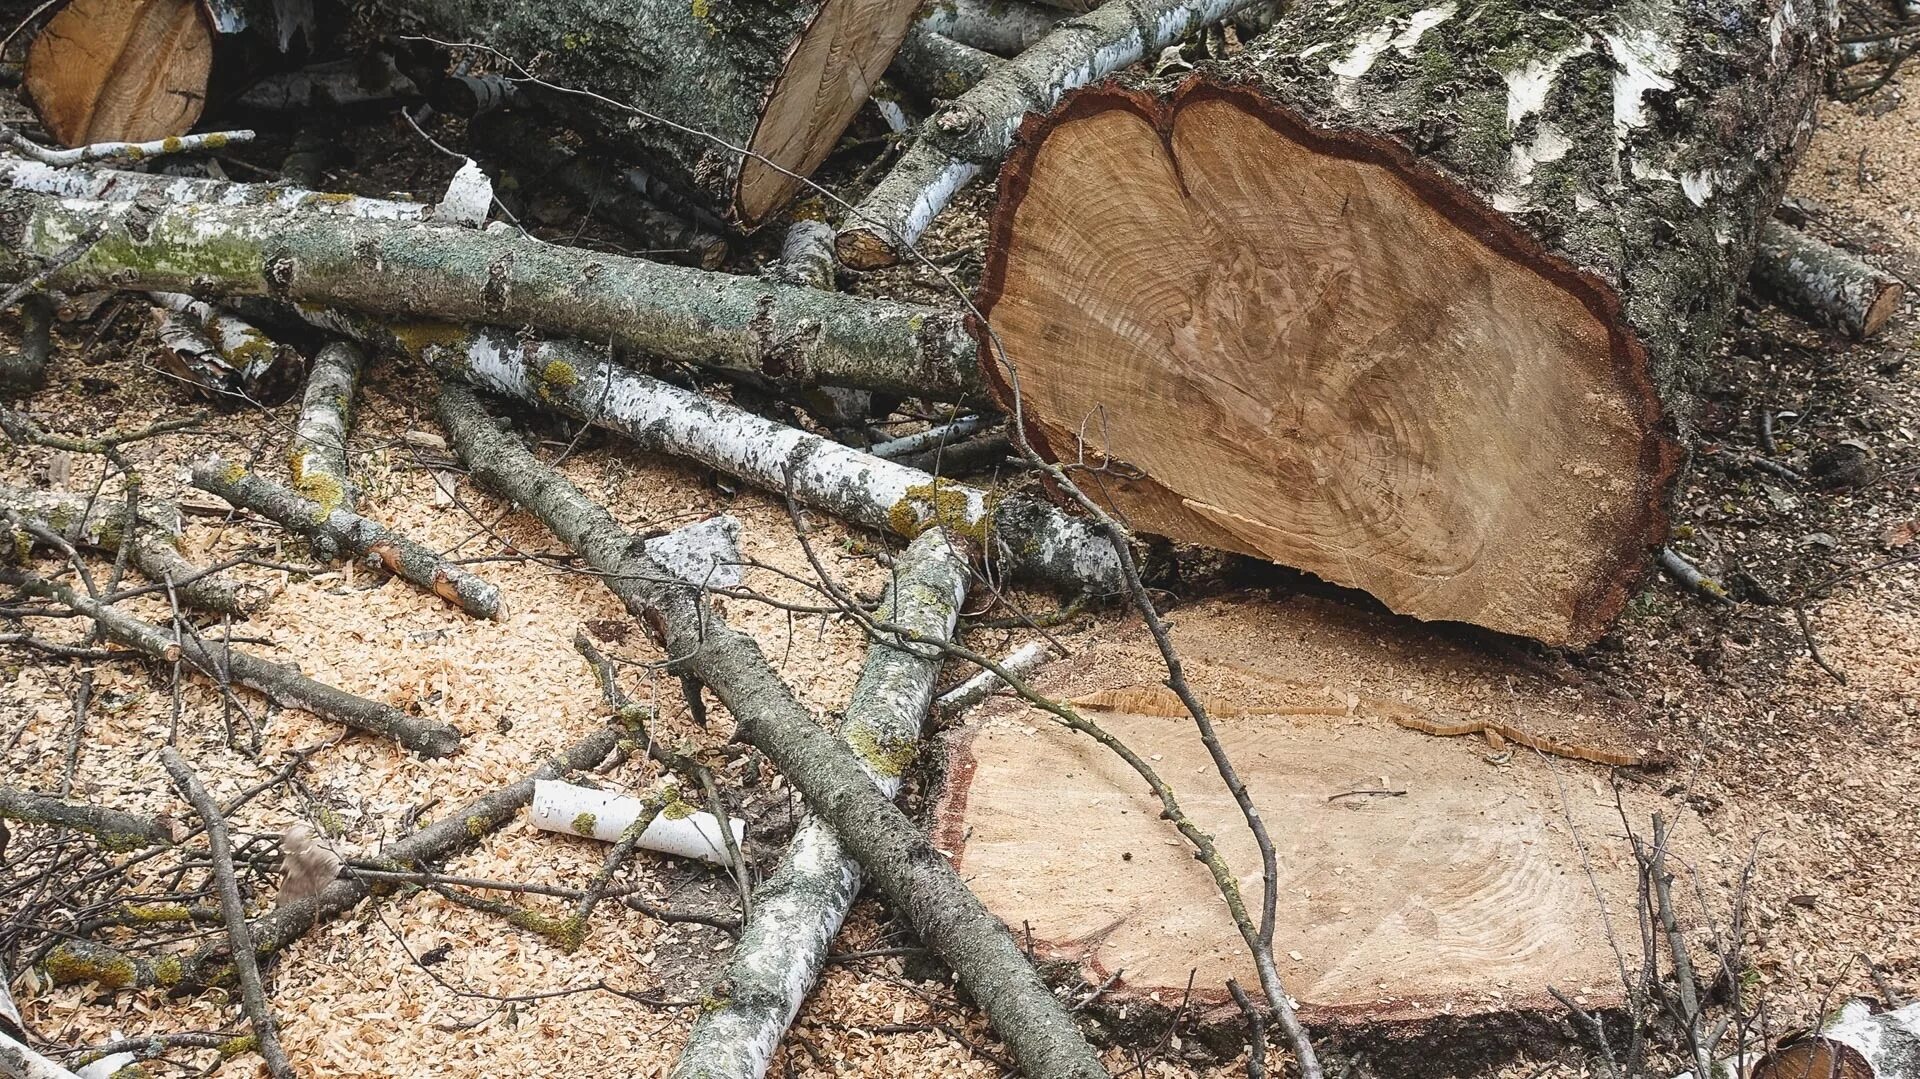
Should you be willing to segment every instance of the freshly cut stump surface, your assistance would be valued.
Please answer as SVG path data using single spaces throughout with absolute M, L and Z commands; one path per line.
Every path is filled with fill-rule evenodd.
M 1317 132 L 1251 93 L 1201 86 L 1168 102 L 1119 89 L 1083 93 L 1029 135 L 1004 177 L 982 306 L 1016 370 L 1031 431 L 1057 459 L 1110 456 L 1120 467 L 1095 486 L 1143 530 L 1270 559 L 1373 594 L 1399 613 L 1463 621 L 1555 642 L 1590 639 L 1614 616 L 1667 524 L 1662 499 L 1675 462 L 1641 347 L 1621 329 L 1616 300 L 1605 288 L 1384 143 Z M 1012 376 L 996 363 L 1001 393 L 1010 393 Z
M 1306 1022 L 1324 1031 L 1388 1028 L 1399 1037 L 1469 1038 L 1562 1014 L 1549 985 L 1602 1009 L 1621 1000 L 1619 974 L 1581 844 L 1617 927 L 1631 927 L 1636 875 L 1604 769 L 1470 737 L 1443 739 L 1398 727 L 1391 717 L 1411 711 L 1442 722 L 1483 714 L 1545 734 L 1579 730 L 1586 739 L 1647 748 L 1592 713 L 1607 705 L 1573 700 L 1515 668 L 1427 639 L 1413 627 L 1313 601 L 1278 610 L 1221 604 L 1175 616 L 1190 675 L 1276 840 L 1281 872 L 1275 957 Z M 1107 749 L 1004 697 L 948 740 L 947 777 L 936 808 L 936 840 L 993 913 L 1014 927 L 1030 927 L 1037 952 L 1074 963 L 1089 985 L 1120 977 L 1102 998 L 1109 1010 L 1176 1006 L 1193 971 L 1195 1011 L 1204 1021 L 1233 1021 L 1224 979 L 1252 980 L 1252 964 L 1205 869 L 1165 821 L 1144 783 Z M 1218 839 L 1256 913 L 1260 883 L 1258 853 L 1189 719 L 1160 685 L 1150 642 L 1133 632 L 1046 668 L 1039 679 L 1048 693 L 1092 703 L 1087 714 L 1153 762 L 1199 825 Z M 1629 786 L 1626 811 L 1639 827 L 1651 810 Z

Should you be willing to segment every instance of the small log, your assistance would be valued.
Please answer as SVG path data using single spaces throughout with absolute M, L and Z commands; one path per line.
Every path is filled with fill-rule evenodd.
M 179 636 L 132 617 L 54 582 L 27 574 L 9 573 L 0 576 L 29 594 L 54 601 L 94 620 L 109 639 L 164 663 L 183 661 L 215 681 L 230 682 L 256 690 L 281 707 L 301 709 L 357 729 L 391 738 L 423 756 L 445 756 L 459 749 L 460 731 L 446 724 L 412 717 L 398 709 L 306 678 L 292 667 L 274 663 L 229 646 L 212 647 L 193 636 Z
M 603 728 L 565 750 L 516 783 L 473 800 L 409 836 L 382 849 L 378 865 L 393 870 L 407 870 L 472 848 L 482 839 L 511 821 L 531 799 L 536 782 L 595 767 L 615 749 L 617 732 Z M 183 994 L 228 983 L 232 977 L 224 943 L 208 943 L 186 954 L 152 959 L 89 941 L 69 940 L 57 945 L 46 959 L 46 970 L 55 985 L 95 982 L 108 989 L 163 987 Z M 319 923 L 346 912 L 374 893 L 373 883 L 350 875 L 336 880 L 318 894 L 289 904 L 253 921 L 248 928 L 261 958 L 277 954 Z
M 714 983 L 727 988 L 719 1006 L 702 1009 L 670 1073 L 670 1079 L 762 1079 L 779 1042 L 824 968 L 829 947 L 863 884 L 863 872 L 827 824 L 810 814 L 799 826 L 777 870 L 760 888 L 728 966 Z M 922 730 L 943 656 L 937 647 L 904 644 L 898 635 L 882 635 L 872 646 L 839 728 L 840 738 L 857 753 L 872 781 L 889 800 L 898 794 L 903 773 L 919 751 Z M 875 618 L 929 640 L 950 641 L 967 591 L 968 566 L 961 540 L 934 528 L 921 535 L 895 563 L 892 584 Z
M 51 352 L 51 333 L 54 310 L 53 300 L 44 293 L 34 292 L 22 298 L 20 305 L 19 349 L 0 353 L 0 395 L 35 390 L 42 384 Z
M 727 222 L 751 230 L 777 211 L 831 151 L 887 64 L 919 5 L 916 0 L 715 0 L 691 6 L 683 0 L 644 0 L 584 10 L 559 0 L 432 0 L 426 3 L 355 0 L 364 17 L 445 40 L 482 42 L 564 90 L 523 83 L 523 92 L 559 100 L 595 119 L 602 135 Z
M 1005 681 L 995 672 L 983 669 L 936 699 L 933 706 L 941 726 L 949 726 L 958 721 L 963 714 L 1006 685 Z M 1047 658 L 1048 648 L 1045 642 L 1035 641 L 1021 646 L 998 663 L 1003 669 L 1017 677 L 1024 677 L 1041 666 Z
M 988 52 L 954 40 L 920 25 L 911 28 L 889 69 L 890 76 L 902 86 L 926 101 L 939 102 L 955 99 L 1005 66 L 1006 61 Z
M 1051 33 L 927 119 L 913 145 L 840 227 L 835 245 L 843 263 L 858 270 L 894 265 L 957 191 L 1006 154 L 1025 113 L 1051 109 L 1064 93 L 1148 58 L 1195 30 L 1233 14 L 1250 0 L 1110 0 L 1092 13 L 1062 22 Z
M 357 346 L 344 342 L 331 342 L 316 352 L 308 377 L 288 459 L 295 491 L 328 512 L 336 508 L 353 511 L 357 494 L 350 477 L 347 449 L 359 379 L 366 360 Z M 328 561 L 338 556 L 338 547 L 331 535 L 319 533 L 309 536 L 317 556 Z
M 786 494 L 854 523 L 912 538 L 935 524 L 969 537 L 1011 575 L 1101 595 L 1119 590 L 1119 562 L 1097 528 L 1042 501 L 1016 494 L 1003 497 L 917 471 L 618 366 L 587 346 L 563 340 L 544 341 L 487 330 L 438 330 L 421 336 L 420 358 L 477 386 L 535 406 L 549 408 L 627 436 L 642 448 L 689 458 L 773 492 Z
M 1794 1036 L 1773 1050 L 1756 1049 L 1715 1062 L 1714 1075 L 1723 1079 L 1804 1079 L 1808 1077 L 1832 1077 L 1836 1079 L 1913 1079 L 1920 1074 L 1920 1003 L 1878 1013 L 1865 1001 L 1848 1002 L 1816 1031 Z M 1683 1072 L 1675 1079 L 1693 1079 L 1695 1072 Z
M 732 629 L 701 601 L 699 590 L 674 581 L 663 568 L 644 556 L 612 516 L 496 426 L 469 389 L 447 384 L 437 400 L 438 413 L 458 453 L 481 484 L 536 515 L 562 542 L 579 553 L 669 656 L 681 657 L 674 670 L 710 688 L 736 722 L 736 735 L 762 750 L 841 840 L 895 907 L 927 943 L 942 955 L 982 1007 L 1023 1072 L 1035 1079 L 1106 1079 L 1107 1074 L 1073 1023 L 1002 925 L 983 909 L 918 827 L 878 790 L 852 749 L 819 725 L 779 678 L 753 639 Z
M 128 851 L 156 845 L 170 845 L 181 839 L 182 831 L 177 822 L 164 815 L 148 816 L 41 795 L 9 786 L 0 786 L 0 818 L 19 822 L 69 828 L 94 836 L 110 851 Z
M 377 563 L 393 575 L 478 617 L 500 621 L 507 617 L 506 605 L 495 586 L 440 557 L 436 552 L 380 524 L 338 506 L 330 508 L 236 466 L 214 459 L 196 464 L 191 471 L 192 484 L 237 506 L 252 510 L 309 539 L 324 538 L 330 545 Z
M 23 1042 L 4 1032 L 0 1032 L 0 1074 L 12 1079 L 81 1079 L 75 1073 L 61 1066 L 37 1052 Z
M 207 204 L 231 207 L 297 207 L 364 218 L 406 221 L 429 220 L 433 207 L 429 204 L 317 192 L 286 184 L 250 184 L 212 179 L 99 168 L 78 168 L 0 156 L 0 187 L 72 199 L 127 202 L 142 201 L 178 204 Z
M 636 848 L 729 868 L 732 864 L 717 815 L 678 804 L 689 812 L 673 815 L 674 801 L 668 801 L 663 809 L 658 798 L 642 798 L 570 784 L 557 779 L 537 782 L 529 813 L 529 823 L 540 830 L 581 836 L 608 843 L 621 842 L 627 831 L 644 818 L 649 821 L 634 842 Z M 733 836 L 732 849 L 739 849 L 745 838 L 745 822 L 735 817 L 727 821 Z
M 210 574 L 184 557 L 177 546 L 181 527 L 178 506 L 148 500 L 140 504 L 131 562 L 151 583 L 172 585 L 184 606 L 242 618 L 248 617 L 272 597 L 265 587 L 235 582 L 220 574 Z M 46 524 L 50 530 L 75 546 L 117 552 L 127 536 L 125 499 L 88 499 L 62 491 L 29 491 L 0 484 L 0 511 L 11 510 Z M 21 537 L 9 536 L 10 546 Z
M 834 290 L 837 264 L 833 250 L 833 230 L 824 222 L 813 219 L 799 219 L 792 224 L 783 239 L 780 258 L 768 271 L 767 276 L 784 284 L 827 291 Z
M 1772 219 L 1763 224 L 1749 275 L 1754 288 L 1804 318 L 1831 325 L 1862 341 L 1879 333 L 1900 307 L 1905 285 L 1896 277 L 1876 268 L 1846 252 Z
M 251 401 L 269 405 L 278 404 L 289 394 L 304 367 L 301 356 L 289 346 L 277 342 L 244 319 L 187 295 L 174 292 L 150 292 L 149 297 L 162 308 L 185 318 L 205 336 L 233 376 L 234 384 L 226 391 L 243 395 Z
M 130 203 L 66 200 L 16 190 L 0 193 L 0 274 L 24 280 L 37 259 L 52 258 L 101 223 L 107 226 L 104 238 L 47 280 L 63 289 L 134 288 L 249 296 L 351 308 L 381 315 L 530 326 L 729 370 L 746 371 L 788 386 L 827 383 L 945 399 L 979 393 L 977 350 L 957 312 L 807 289 L 549 244 L 521 236 L 421 223 L 370 220 L 298 205 L 234 207 L 174 203 L 152 208 Z
M 1094 488 L 1140 530 L 1265 558 L 1371 593 L 1394 611 L 1577 646 L 1599 637 L 1638 588 L 1665 536 L 1692 383 L 1708 366 L 1760 233 L 1811 133 L 1829 41 L 1826 17 L 1786 0 L 1745 0 L 1724 11 L 1608 2 L 1572 15 L 1530 4 L 1405 6 L 1369 1 L 1295 5 L 1244 53 L 1174 85 L 1081 90 L 1032 126 L 1003 171 L 978 305 L 1004 351 L 991 374 L 1010 414 L 1015 373 L 1029 440 L 1055 460 L 1106 462 L 1114 477 Z M 1721 49 L 1728 18 L 1758 30 Z

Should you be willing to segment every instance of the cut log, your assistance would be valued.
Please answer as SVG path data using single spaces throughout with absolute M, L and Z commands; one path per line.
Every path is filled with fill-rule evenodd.
M 1875 1012 L 1867 1002 L 1856 1000 L 1847 1003 L 1816 1030 L 1792 1037 L 1773 1050 L 1747 1046 L 1744 1052 L 1714 1062 L 1714 1075 L 1723 1079 L 1910 1079 L 1920 1076 L 1920 1004 L 1909 1004 L 1889 1011 Z M 1682 1073 L 1674 1079 L 1694 1079 L 1695 1072 Z
M 1017 379 L 1029 435 L 1043 454 L 1113 463 L 1099 490 L 1141 530 L 1267 558 L 1373 594 L 1396 611 L 1575 645 L 1596 639 L 1628 601 L 1665 536 L 1689 386 L 1718 342 L 1757 241 L 1811 132 L 1828 32 L 1824 19 L 1785 0 L 1747 0 L 1723 11 L 1607 2 L 1572 16 L 1508 1 L 1467 11 L 1448 2 L 1413 13 L 1387 3 L 1297 4 L 1241 57 L 1205 69 L 1175 88 L 1085 90 L 1031 125 L 1003 171 L 979 306 L 1004 353 L 987 374 L 1009 406 Z M 1760 29 L 1726 39 L 1722 20 Z
M 1471 1055 L 1477 1071 L 1495 1044 L 1517 1051 L 1531 1036 L 1563 1025 L 1549 986 L 1583 998 L 1597 1011 L 1619 1006 L 1624 994 L 1593 881 L 1616 919 L 1636 901 L 1637 876 L 1611 800 L 1586 793 L 1603 771 L 1514 749 L 1489 768 L 1495 749 L 1477 739 L 1438 739 L 1397 723 L 1411 709 L 1438 721 L 1470 715 L 1480 686 L 1500 684 L 1522 668 L 1391 619 L 1317 600 L 1285 605 L 1210 603 L 1186 608 L 1172 631 L 1192 686 L 1205 702 L 1262 815 L 1275 821 L 1280 870 L 1275 959 L 1310 1031 L 1337 1040 L 1364 1038 L 1372 1062 L 1418 1050 Z M 1192 975 L 1191 1016 L 1206 1037 L 1236 1035 L 1240 1018 L 1223 985 L 1253 979 L 1253 963 L 1208 874 L 1160 815 L 1160 804 L 1113 753 L 1012 697 L 984 702 L 947 738 L 944 776 L 935 796 L 934 837 L 994 914 L 1013 926 L 1030 926 L 1035 952 L 1065 964 L 1084 985 L 1107 986 L 1092 1009 L 1121 1039 L 1156 1041 Z M 1138 753 L 1150 757 L 1198 825 L 1217 837 L 1232 870 L 1257 890 L 1260 860 L 1238 810 L 1177 699 L 1156 680 L 1165 675 L 1150 635 L 1135 626 L 1047 667 L 1031 682 L 1047 696 L 1069 700 Z M 1600 738 L 1585 714 L 1608 703 L 1524 687 L 1508 706 L 1539 736 Z M 1629 787 L 1630 812 L 1649 803 Z M 1592 882 L 1584 871 L 1581 844 L 1596 869 Z
M 379 220 L 326 210 L 306 197 L 253 205 L 92 201 L 0 190 L 0 279 L 25 279 L 105 220 L 106 237 L 46 281 L 62 289 L 119 288 L 255 296 L 360 309 L 369 313 L 542 328 L 722 369 L 751 372 L 787 387 L 825 383 L 949 399 L 979 393 L 978 353 L 958 312 L 878 299 L 866 299 L 544 243 L 527 237 L 421 222 Z
M 1767 221 L 1762 229 L 1761 238 L 1749 275 L 1755 288 L 1802 317 L 1835 326 L 1859 340 L 1877 334 L 1898 309 L 1905 290 L 1901 280 L 1864 262 L 1850 254 L 1777 221 Z
M 113 141 L 142 141 L 186 134 L 198 118 L 205 103 L 212 52 L 212 36 L 206 16 L 196 0 L 73 0 L 40 31 L 30 47 L 23 82 L 48 133 L 65 147 Z
M 599 96 L 591 111 L 605 135 L 645 158 L 650 169 L 733 224 L 752 229 L 785 204 L 806 176 L 824 160 L 886 67 L 919 5 L 918 0 L 651 0 L 586 6 L 554 0 L 433 0 L 423 3 L 357 0 L 379 25 L 424 32 L 445 40 L 482 42 L 571 93 L 548 91 L 572 109 L 581 108 L 580 90 Z

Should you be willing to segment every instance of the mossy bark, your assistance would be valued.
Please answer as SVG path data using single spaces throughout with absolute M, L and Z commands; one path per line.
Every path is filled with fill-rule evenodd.
M 532 85 L 523 87 L 530 95 L 559 97 L 572 110 L 586 109 L 610 143 L 643 159 L 651 171 L 697 199 L 726 220 L 749 227 L 759 224 L 768 211 L 744 212 L 739 197 L 744 161 L 737 149 L 751 146 L 796 46 L 828 3 L 821 0 L 590 0 L 562 3 L 551 0 L 424 0 L 354 0 L 359 16 L 385 33 L 423 33 L 443 40 L 484 43 L 567 93 Z M 876 71 L 882 70 L 917 5 L 909 0 L 884 13 Z M 829 150 L 844 123 L 823 135 Z M 854 48 L 851 39 L 831 47 Z
M 288 460 L 296 491 L 329 512 L 335 509 L 353 511 L 356 493 L 350 479 L 347 449 L 359 379 L 366 360 L 357 346 L 344 342 L 329 342 L 316 353 L 310 368 Z M 318 530 L 308 537 L 318 557 L 329 560 L 338 556 L 338 545 L 332 535 Z
M 864 875 L 828 825 L 811 814 L 800 824 L 777 870 L 756 892 L 752 913 L 714 993 L 715 1006 L 701 1011 L 670 1075 L 671 1079 L 761 1079 L 779 1042 L 824 967 L 828 948 L 860 889 Z M 840 736 L 857 753 L 876 786 L 889 798 L 897 796 L 903 772 L 916 754 L 943 654 L 937 648 L 884 637 L 874 642 L 840 725 Z M 967 558 L 959 538 L 934 528 L 916 539 L 894 565 L 893 583 L 875 617 L 930 640 L 951 640 L 968 584 Z
M 178 833 L 176 823 L 167 817 L 141 815 L 83 803 L 70 802 L 8 786 L 0 786 L 0 818 L 19 822 L 71 828 L 96 837 L 110 850 L 125 851 L 158 844 L 173 844 Z
M 497 426 L 466 388 L 447 384 L 438 398 L 438 412 L 460 456 L 481 485 L 535 513 L 560 540 L 579 553 L 674 662 L 671 669 L 710 688 L 736 721 L 737 735 L 765 752 L 924 940 L 944 957 L 981 1006 L 1024 1073 L 1035 1079 L 1105 1079 L 1107 1074 L 1065 1010 L 1037 975 L 1003 925 L 985 910 L 922 831 L 879 791 L 857 755 L 793 697 L 753 639 L 732 629 L 704 603 L 700 589 L 682 583 L 642 553 L 640 545 L 604 510 Z
M 26 277 L 35 261 L 58 254 L 103 218 L 110 224 L 102 239 L 48 282 L 63 289 L 132 288 L 233 296 L 270 296 L 299 303 L 346 307 L 380 315 L 539 328 L 723 369 L 751 372 L 787 387 L 820 384 L 850 386 L 945 399 L 981 395 L 977 350 L 959 313 L 884 300 L 866 299 L 543 243 L 527 237 L 434 225 L 364 219 L 299 205 L 224 208 L 205 204 L 104 203 L 0 191 L 0 275 Z
M 253 510 L 312 540 L 325 539 L 330 546 L 373 561 L 396 576 L 480 618 L 503 620 L 508 612 L 497 588 L 408 537 L 334 504 L 332 508 L 236 467 L 215 460 L 193 466 L 192 483 L 236 506 Z

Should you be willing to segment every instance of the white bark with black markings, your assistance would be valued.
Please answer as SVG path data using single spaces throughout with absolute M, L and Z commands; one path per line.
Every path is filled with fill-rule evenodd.
M 1763 223 L 1748 276 L 1754 288 L 1801 316 L 1837 327 L 1858 340 L 1877 335 L 1899 308 L 1905 286 L 1898 278 L 1872 266 L 1854 256 L 1773 219 Z

